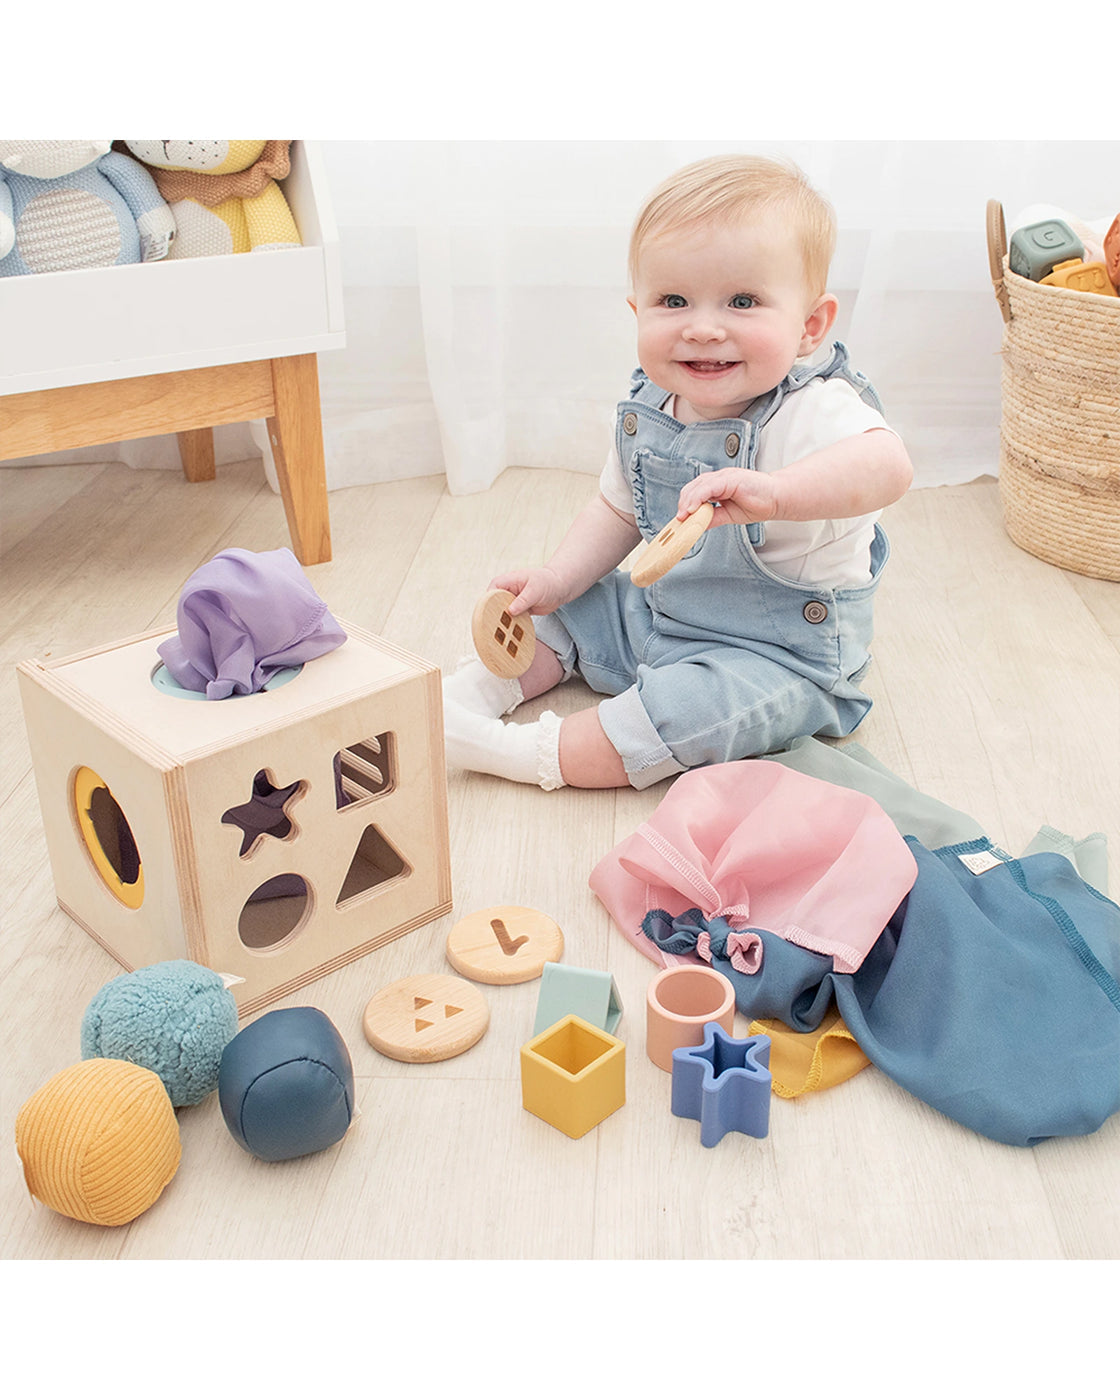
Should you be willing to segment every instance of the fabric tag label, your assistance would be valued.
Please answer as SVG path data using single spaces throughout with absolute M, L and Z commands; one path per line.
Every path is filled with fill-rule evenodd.
M 959 853 L 959 858 L 972 873 L 978 875 L 998 866 L 1003 863 L 1003 858 L 992 850 L 967 853 Z
M 157 235 L 147 235 L 141 236 L 141 261 L 146 263 L 167 258 L 174 234 L 165 233 Z

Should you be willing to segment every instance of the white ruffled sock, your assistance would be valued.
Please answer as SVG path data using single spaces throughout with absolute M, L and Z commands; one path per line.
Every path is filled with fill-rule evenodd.
M 444 678 L 442 684 L 445 702 L 452 701 L 474 713 L 496 718 L 512 712 L 524 699 L 519 678 L 503 678 L 492 674 L 478 658 L 468 658 L 461 663 L 453 674 Z
M 560 770 L 559 755 L 560 718 L 551 711 L 544 711 L 536 722 L 523 725 L 502 722 L 499 717 L 480 714 L 445 696 L 444 712 L 446 755 L 450 766 L 486 773 L 523 783 L 537 784 L 548 792 L 565 786 Z

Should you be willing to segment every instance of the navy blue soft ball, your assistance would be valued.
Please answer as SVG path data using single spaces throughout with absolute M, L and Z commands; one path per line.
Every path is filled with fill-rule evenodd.
M 271 1011 L 233 1037 L 222 1056 L 218 1088 L 223 1117 L 233 1137 L 248 1152 L 270 1163 L 321 1151 L 339 1141 L 347 1133 L 354 1111 L 354 1083 L 351 1059 L 343 1039 L 329 1018 L 316 1008 L 304 1007 Z

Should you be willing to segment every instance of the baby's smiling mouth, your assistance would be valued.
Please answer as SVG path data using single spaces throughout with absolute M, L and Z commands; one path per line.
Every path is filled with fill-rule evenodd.
M 681 361 L 694 374 L 714 374 L 723 372 L 737 365 L 738 361 L 716 360 L 706 359 L 702 360 L 695 360 Z

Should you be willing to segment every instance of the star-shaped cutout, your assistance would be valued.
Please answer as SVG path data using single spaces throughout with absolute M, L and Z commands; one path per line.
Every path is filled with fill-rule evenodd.
M 302 780 L 283 787 L 276 787 L 266 770 L 260 770 L 253 779 L 252 796 L 248 802 L 228 809 L 221 817 L 221 822 L 241 828 L 243 835 L 239 856 L 246 857 L 266 834 L 282 840 L 292 831 L 293 825 L 288 808 L 303 795 L 306 786 Z
M 715 1146 L 729 1130 L 760 1138 L 768 1134 L 771 1083 L 772 1077 L 769 1070 L 770 1038 L 762 1034 L 739 1040 L 727 1034 L 717 1022 L 706 1023 L 703 1044 L 673 1050 L 671 1110 L 676 1116 L 697 1119 L 701 1125 L 701 1144 L 706 1147 Z

